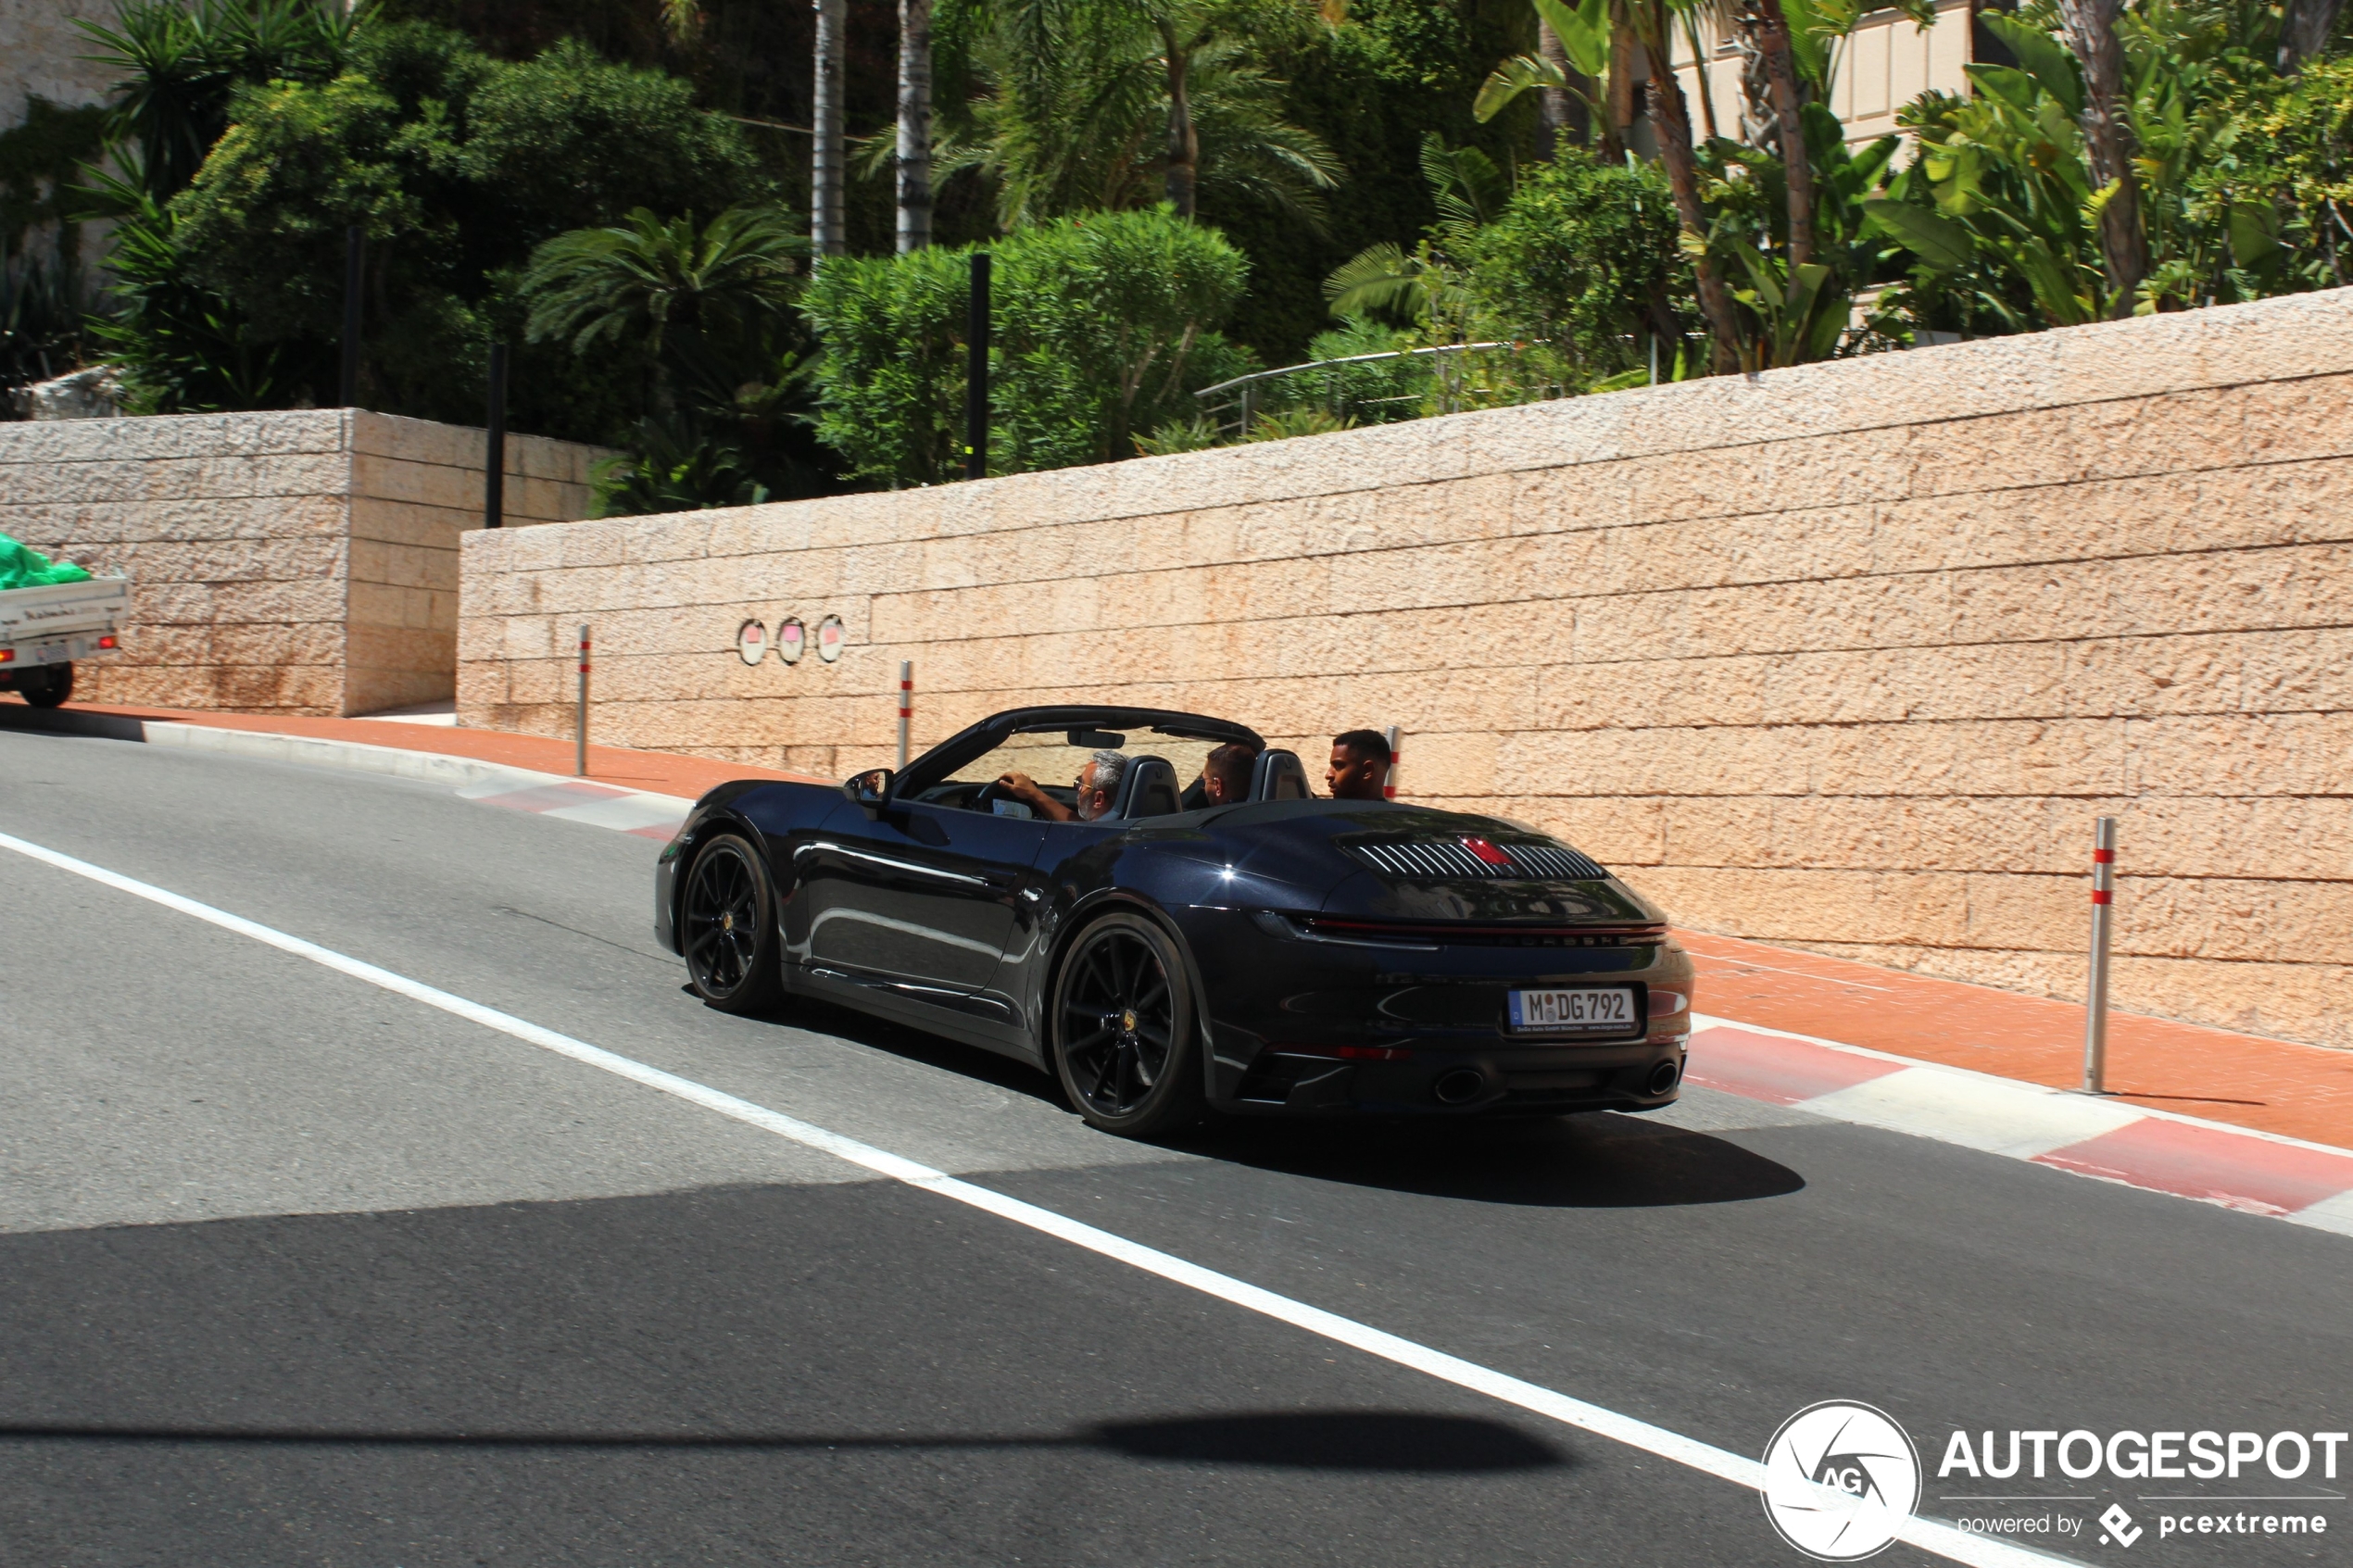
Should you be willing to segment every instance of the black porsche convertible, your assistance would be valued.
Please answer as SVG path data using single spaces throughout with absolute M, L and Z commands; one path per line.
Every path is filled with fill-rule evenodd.
M 657 932 L 709 1005 L 730 1011 L 764 1011 L 788 995 L 824 997 L 1021 1059 L 1052 1073 L 1090 1123 L 1129 1136 L 1172 1130 L 1203 1113 L 1541 1114 L 1665 1106 L 1680 1092 L 1693 972 L 1656 909 L 1572 847 L 1510 822 L 1389 802 L 1315 799 L 1302 761 L 1239 723 L 1172 711 L 1073 705 L 1003 711 L 955 735 L 900 771 L 874 770 L 836 787 L 773 781 L 735 781 L 707 794 L 661 856 L 656 876 Z M 1207 805 L 1200 774 L 1211 750 L 1238 743 L 1250 755 L 1248 799 Z M 1117 787 L 1078 802 L 1089 758 L 1118 751 Z M 1060 783 L 1011 789 L 1000 780 L 1014 775 Z

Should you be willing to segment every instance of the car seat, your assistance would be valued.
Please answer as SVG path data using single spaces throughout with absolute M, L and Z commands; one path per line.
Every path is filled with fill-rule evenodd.
M 1109 817 L 1129 819 L 1176 814 L 1181 809 L 1178 786 L 1174 768 L 1166 759 L 1152 755 L 1133 758 L 1122 776 L 1119 790 Z
M 1312 794 L 1305 768 L 1295 753 L 1287 749 L 1270 748 L 1260 753 L 1253 765 L 1249 799 L 1253 802 L 1311 798 Z

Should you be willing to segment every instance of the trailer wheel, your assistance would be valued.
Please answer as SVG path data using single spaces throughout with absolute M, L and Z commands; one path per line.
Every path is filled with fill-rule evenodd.
M 67 662 L 20 673 L 17 678 L 17 688 L 26 702 L 36 708 L 54 709 L 68 701 L 73 690 L 74 675 L 72 663 Z

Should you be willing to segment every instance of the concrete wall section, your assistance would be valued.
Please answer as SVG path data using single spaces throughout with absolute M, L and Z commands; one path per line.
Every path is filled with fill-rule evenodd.
M 2353 1045 L 2353 293 L 2337 293 L 1060 473 L 717 513 L 585 523 L 466 540 L 459 700 L 466 721 L 569 734 L 573 629 L 598 630 L 597 738 L 839 773 L 890 759 L 896 661 L 917 662 L 919 744 L 999 708 L 1063 698 L 1138 701 L 1234 715 L 1315 758 L 1336 728 L 1403 723 L 1407 795 L 1540 821 L 1622 869 L 1687 924 L 2060 996 L 2080 995 L 2090 819 L 2120 814 L 2126 850 L 2118 1005 L 2253 1032 Z M 743 667 L 732 647 L 741 620 L 842 615 L 851 645 L 840 664 Z
M 454 680 L 458 534 L 481 523 L 483 433 L 363 412 L 302 411 L 0 424 L 0 531 L 48 554 L 133 578 L 133 615 L 121 653 L 78 670 L 77 695 L 85 700 L 187 708 L 328 714 L 362 712 L 449 696 Z M 526 436 L 509 440 L 509 518 L 518 523 L 582 517 L 587 509 L 590 449 Z
M 483 431 L 364 413 L 354 416 L 345 663 L 346 711 L 369 712 L 447 698 L 453 695 L 457 636 L 459 534 L 482 525 L 486 438 Z M 578 519 L 588 512 L 595 449 L 542 438 L 508 436 L 503 515 L 508 527 Z

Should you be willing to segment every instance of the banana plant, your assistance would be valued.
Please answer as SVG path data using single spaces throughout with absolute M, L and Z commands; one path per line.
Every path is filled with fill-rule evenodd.
M 2096 249 L 2097 216 L 2106 198 L 2092 182 L 2079 122 L 2085 97 L 2081 71 L 2071 53 L 2048 32 L 1990 13 L 1979 19 L 2007 44 L 2020 65 L 1972 64 L 1965 68 L 1978 93 L 1971 98 L 1925 97 L 1908 119 L 1920 142 L 1918 160 L 1890 196 L 1866 204 L 1874 222 L 1918 258 L 1928 283 L 1965 295 L 1970 307 L 2014 332 L 2100 320 L 2108 302 Z
M 1596 123 L 1605 122 L 1609 114 L 1607 83 L 1611 69 L 1613 29 L 1609 0 L 1579 0 L 1574 6 L 1564 0 L 1530 0 L 1539 17 L 1554 31 L 1573 70 L 1564 72 L 1560 65 L 1539 55 L 1514 56 L 1499 64 L 1479 89 L 1473 105 L 1474 117 L 1484 124 L 1525 92 L 1540 90 L 1566 90 L 1583 100 Z

